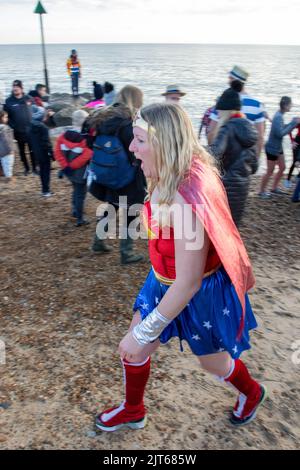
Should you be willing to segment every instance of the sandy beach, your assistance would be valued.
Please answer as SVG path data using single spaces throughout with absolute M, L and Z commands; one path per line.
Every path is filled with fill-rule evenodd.
M 180 353 L 177 339 L 161 348 L 153 359 L 153 367 L 146 397 L 146 405 L 149 411 L 148 425 L 141 431 L 122 430 L 113 434 L 95 433 L 94 416 L 101 409 L 118 403 L 122 398 L 122 372 L 116 349 L 130 321 L 133 301 L 149 269 L 149 261 L 128 267 L 120 267 L 118 241 L 113 241 L 114 253 L 97 257 L 88 250 L 96 225 L 76 229 L 70 215 L 70 186 L 66 179 L 58 180 L 52 170 L 52 189 L 56 194 L 47 200 L 41 198 L 39 177 L 24 177 L 19 162 L 15 166 L 17 178 L 15 187 L 10 188 L 0 179 L 1 224 L 0 228 L 1 290 L 1 324 L 0 337 L 6 345 L 6 365 L 0 365 L 0 449 L 230 449 L 298 449 L 300 444 L 299 413 L 299 394 L 300 353 L 293 354 L 293 344 L 300 341 L 299 307 L 300 303 L 300 262 L 300 204 L 291 204 L 288 194 L 263 201 L 257 197 L 258 177 L 253 177 L 247 210 L 241 232 L 252 260 L 257 281 L 250 297 L 260 328 L 252 334 L 252 349 L 242 355 L 253 375 L 268 387 L 269 397 L 255 421 L 245 428 L 234 429 L 228 422 L 229 412 L 235 401 L 235 394 L 202 371 L 186 345 L 184 353 Z M 97 201 L 88 195 L 87 216 L 91 221 L 95 220 Z M 147 243 L 141 239 L 137 244 L 147 257 Z

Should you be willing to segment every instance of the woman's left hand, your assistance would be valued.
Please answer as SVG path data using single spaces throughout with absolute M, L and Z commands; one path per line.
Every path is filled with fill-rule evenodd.
M 140 362 L 142 358 L 141 357 L 141 353 L 143 352 L 144 346 L 140 345 L 134 338 L 132 334 L 132 332 L 128 332 L 124 338 L 122 340 L 119 345 L 118 351 L 120 355 L 123 360 L 127 360 L 129 362 Z

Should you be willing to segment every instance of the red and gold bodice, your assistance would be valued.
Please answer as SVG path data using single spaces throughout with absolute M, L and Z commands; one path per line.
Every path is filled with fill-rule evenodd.
M 166 229 L 154 228 L 155 224 L 152 223 L 152 218 L 150 201 L 147 201 L 144 206 L 144 224 L 148 234 L 148 243 L 150 260 L 155 273 L 160 280 L 167 283 L 176 279 L 175 256 L 174 231 L 172 227 L 166 227 Z M 212 243 L 210 243 L 204 275 L 206 276 L 216 270 L 221 264 L 219 257 Z

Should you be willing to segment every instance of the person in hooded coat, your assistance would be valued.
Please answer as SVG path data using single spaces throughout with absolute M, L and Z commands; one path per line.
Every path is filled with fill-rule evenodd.
M 32 120 L 29 135 L 31 144 L 35 159 L 39 165 L 39 172 L 42 188 L 42 196 L 47 198 L 52 196 L 50 189 L 50 179 L 51 161 L 53 158 L 53 151 L 51 142 L 49 136 L 49 130 L 43 121 L 47 119 L 47 113 L 45 113 L 45 109 L 36 105 L 32 105 Z
M 78 109 L 72 113 L 72 128 L 68 130 L 59 136 L 56 142 L 54 155 L 56 160 L 62 169 L 58 177 L 67 176 L 73 187 L 72 198 L 72 215 L 76 220 L 76 226 L 79 227 L 90 224 L 84 217 L 84 207 L 87 191 L 87 183 L 86 179 L 87 173 L 87 167 L 92 155 L 92 151 L 88 146 L 85 136 L 81 133 L 83 124 L 88 117 L 88 113 L 82 109 Z
M 238 226 L 242 219 L 249 191 L 250 179 L 250 175 L 255 173 L 258 168 L 258 162 L 256 154 L 256 147 L 258 139 L 258 133 L 254 126 L 241 111 L 241 102 L 239 94 L 240 90 L 240 81 L 233 81 L 230 88 L 225 91 L 218 100 L 216 107 L 220 116 L 216 136 L 209 149 L 218 162 L 222 174 L 222 178 L 227 194 L 228 199 L 234 222 Z

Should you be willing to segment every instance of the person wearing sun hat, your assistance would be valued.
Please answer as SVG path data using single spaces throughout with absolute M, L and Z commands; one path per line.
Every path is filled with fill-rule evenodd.
M 168 102 L 178 103 L 182 97 L 186 95 L 186 93 L 182 91 L 178 85 L 168 85 L 165 92 L 161 94 L 166 98 L 167 103 Z
M 249 76 L 249 73 L 247 72 L 242 68 L 238 66 L 234 66 L 230 72 L 229 73 L 229 81 L 236 80 L 238 80 L 243 83 L 247 83 L 246 82 Z
M 264 145 L 265 117 L 265 112 L 264 107 L 261 102 L 248 94 L 244 89 L 249 77 L 249 73 L 242 67 L 235 65 L 229 72 L 228 76 L 229 80 L 229 86 L 231 86 L 232 81 L 237 80 L 241 83 L 240 97 L 242 105 L 241 111 L 246 117 L 250 121 L 254 124 L 258 133 L 257 150 L 257 157 L 259 157 L 263 149 Z M 216 136 L 217 125 L 219 118 L 217 110 L 215 108 L 210 115 L 210 124 L 207 138 L 210 145 Z

